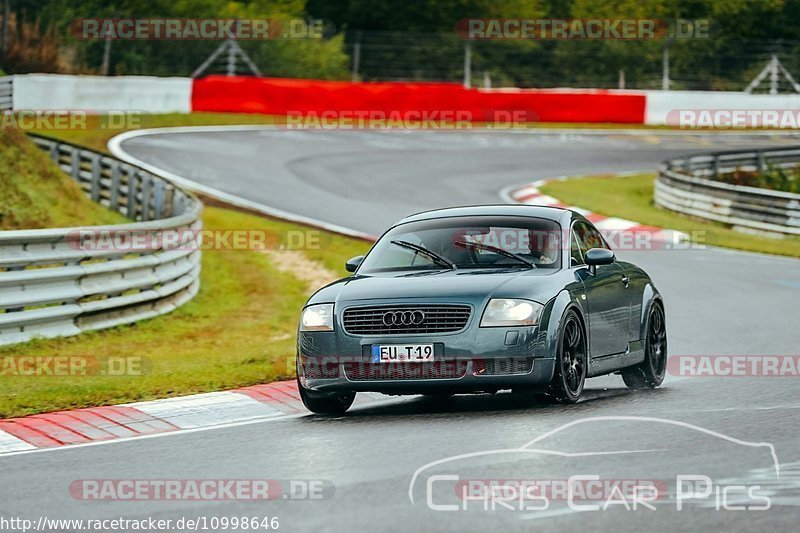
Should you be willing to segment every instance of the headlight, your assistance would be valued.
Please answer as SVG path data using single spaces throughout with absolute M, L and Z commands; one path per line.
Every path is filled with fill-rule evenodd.
M 330 304 L 320 304 L 307 307 L 303 310 L 301 318 L 300 331 L 333 331 L 334 304 Z
M 482 327 L 520 326 L 537 325 L 544 306 L 534 301 L 517 299 L 491 299 L 484 312 L 480 325 Z

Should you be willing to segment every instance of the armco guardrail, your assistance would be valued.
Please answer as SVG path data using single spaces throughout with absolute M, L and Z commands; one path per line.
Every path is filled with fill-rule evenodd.
M 800 194 L 791 193 L 730 184 L 717 180 L 720 175 L 736 171 L 764 171 L 770 168 L 788 168 L 800 165 L 800 147 L 761 150 L 745 152 L 740 151 L 720 152 L 666 161 L 660 166 L 655 186 L 655 204 L 674 211 L 753 230 L 800 235 Z
M 75 179 L 92 199 L 139 222 L 119 225 L 0 232 L 0 345 L 21 342 L 37 337 L 65 336 L 140 320 L 169 312 L 192 298 L 199 289 L 200 253 L 198 247 L 164 237 L 167 232 L 192 238 L 201 227 L 202 204 L 197 198 L 159 177 L 139 168 L 107 156 L 68 144 L 33 136 L 34 142 Z M 85 246 L 85 238 L 96 239 L 98 235 L 133 235 L 146 237 L 149 247 L 132 250 L 123 246 Z
M 13 76 L 4 76 L 0 78 L 0 112 L 13 110 Z

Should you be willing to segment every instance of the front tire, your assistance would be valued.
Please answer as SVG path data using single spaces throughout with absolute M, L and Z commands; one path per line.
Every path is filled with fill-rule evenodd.
M 621 371 L 621 375 L 626 385 L 632 389 L 640 389 L 655 388 L 662 384 L 665 376 L 667 357 L 667 342 L 664 310 L 660 303 L 653 303 L 647 318 L 645 346 L 645 359 L 637 365 L 626 368 Z
M 298 380 L 298 388 L 302 402 L 307 409 L 316 414 L 331 416 L 343 415 L 355 401 L 356 392 L 333 395 L 316 395 L 303 387 Z
M 575 309 L 570 309 L 564 317 L 562 323 L 555 369 L 553 380 L 547 392 L 548 397 L 559 403 L 573 404 L 578 402 L 583 391 L 587 374 L 588 354 L 586 335 L 581 321 Z

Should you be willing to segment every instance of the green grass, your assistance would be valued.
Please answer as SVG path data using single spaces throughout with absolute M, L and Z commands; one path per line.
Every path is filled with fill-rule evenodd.
M 602 215 L 618 217 L 635 221 L 643 224 L 683 231 L 695 235 L 710 245 L 757 252 L 796 257 L 800 257 L 800 238 L 788 237 L 781 239 L 745 234 L 731 229 L 722 224 L 692 218 L 657 207 L 653 203 L 654 174 L 648 173 L 622 177 L 594 176 L 551 182 L 540 189 L 543 193 L 554 197 L 567 204 L 587 209 Z
M 75 356 L 144 358 L 145 375 L 123 376 L 24 377 L 0 374 L 3 392 L 0 398 L 0 417 L 12 417 L 56 410 L 118 403 L 221 390 L 293 377 L 294 335 L 300 308 L 309 294 L 307 283 L 275 268 L 270 255 L 254 250 L 207 250 L 203 252 L 201 290 L 194 299 L 170 314 L 126 326 L 59 339 L 41 340 L 0 348 L 0 361 L 9 356 Z M 205 229 L 240 229 L 274 231 L 303 231 L 309 228 L 219 208 L 207 208 L 204 215 Z M 331 270 L 345 275 L 343 266 L 346 259 L 364 253 L 370 244 L 363 241 L 322 232 L 319 249 L 304 252 L 310 260 L 321 262 Z
M 66 174 L 50 160 L 47 154 L 38 148 L 22 132 L 10 131 L 0 131 L 0 230 L 10 230 L 124 223 L 128 221 L 123 216 L 91 201 L 72 178 Z

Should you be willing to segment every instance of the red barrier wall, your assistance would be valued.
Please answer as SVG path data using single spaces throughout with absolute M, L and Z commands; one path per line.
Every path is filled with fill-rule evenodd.
M 602 90 L 533 89 L 519 90 L 491 90 L 465 89 L 458 83 L 409 83 L 379 82 L 359 83 L 296 79 L 212 76 L 194 81 L 192 92 L 192 111 L 243 112 L 280 115 L 297 114 L 319 114 L 330 111 L 347 113 L 358 112 L 398 113 L 467 112 L 473 121 L 509 121 L 512 112 L 516 119 L 531 122 L 581 122 L 644 123 L 645 94 L 614 92 Z

